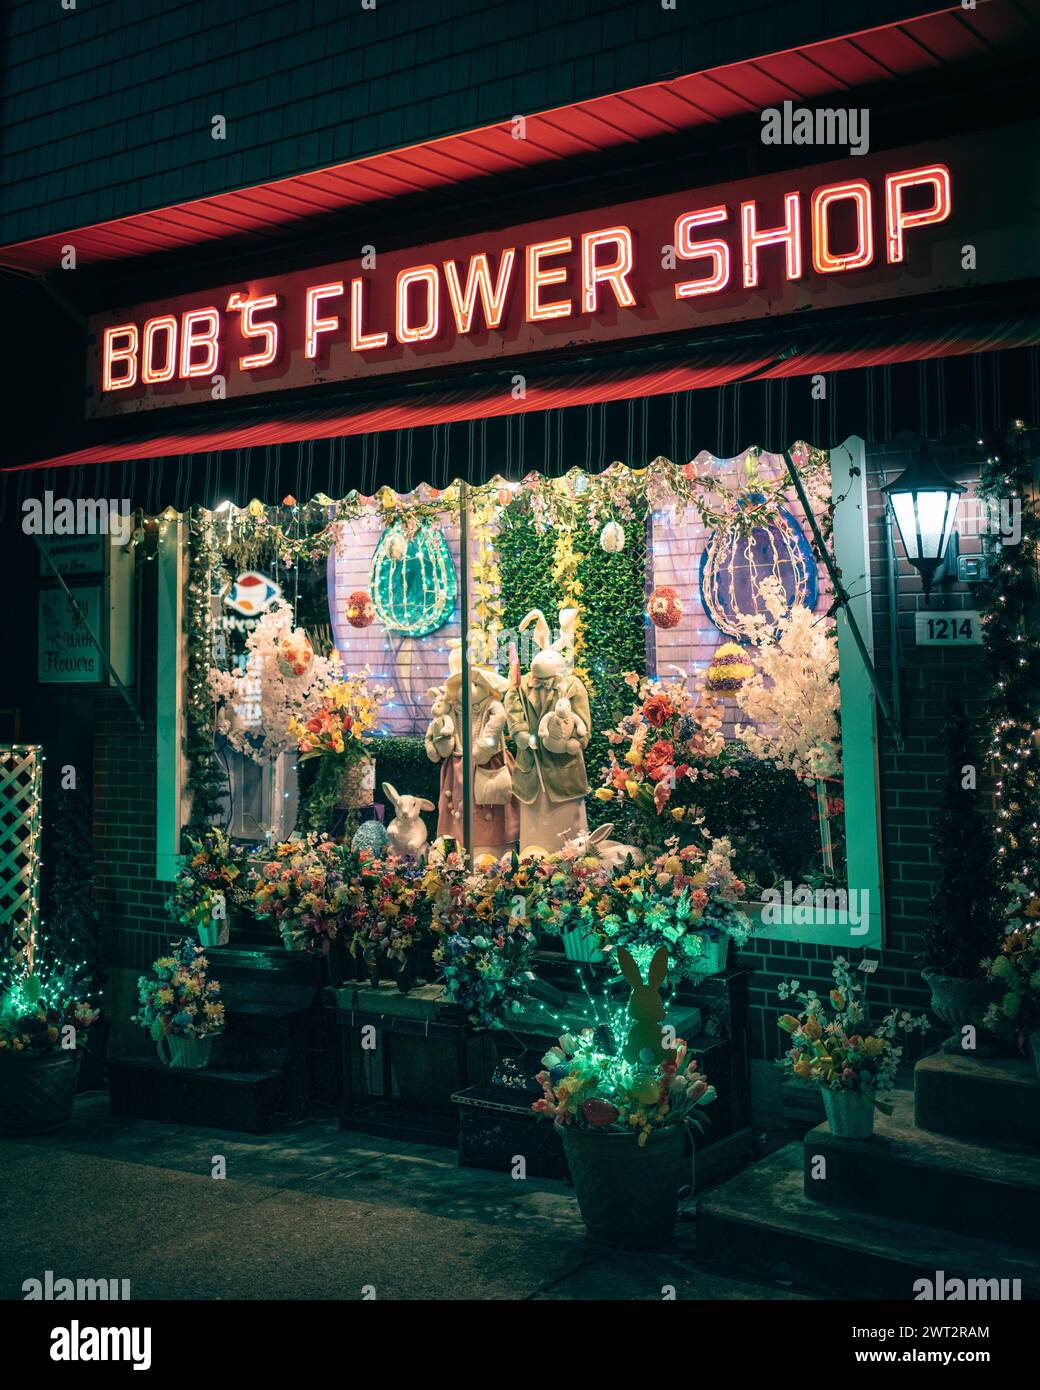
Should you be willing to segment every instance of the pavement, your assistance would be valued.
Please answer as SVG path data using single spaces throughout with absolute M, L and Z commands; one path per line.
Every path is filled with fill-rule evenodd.
M 129 1279 L 133 1299 L 207 1299 L 552 1300 L 771 1299 L 796 1297 L 789 1292 L 725 1277 L 696 1264 L 694 1211 L 683 1213 L 673 1251 L 657 1253 L 624 1252 L 587 1240 L 572 1192 L 563 1183 L 459 1167 L 453 1150 L 341 1132 L 335 1120 L 310 1121 L 282 1132 L 258 1136 L 111 1117 L 105 1094 L 80 1096 L 72 1123 L 56 1135 L 0 1140 L 0 1299 L 23 1298 L 22 1281 L 42 1277 Z

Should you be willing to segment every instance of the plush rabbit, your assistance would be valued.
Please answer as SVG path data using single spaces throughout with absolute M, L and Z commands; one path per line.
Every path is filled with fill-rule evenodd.
M 566 697 L 561 697 L 556 702 L 554 708 L 543 715 L 538 724 L 538 739 L 550 753 L 561 753 L 574 750 L 568 747 L 571 740 L 588 738 L 588 730 L 583 720 L 573 712 L 571 701 Z
M 501 701 L 497 699 L 490 699 L 483 712 L 484 718 L 478 747 L 474 748 L 474 759 L 479 764 L 486 761 L 500 751 L 506 726 L 506 711 Z
M 383 793 L 394 808 L 395 816 L 386 828 L 392 849 L 400 856 L 413 859 L 420 859 L 425 855 L 428 836 L 427 828 L 420 815 L 422 811 L 432 812 L 436 809 L 432 802 L 425 798 L 399 794 L 391 784 L 384 782 L 382 786 Z
M 611 871 L 623 867 L 630 857 L 634 867 L 640 867 L 645 862 L 643 853 L 635 846 L 623 844 L 609 838 L 614 824 L 609 822 L 597 827 L 593 832 L 582 832 L 568 841 L 568 847 L 576 848 L 578 857 L 595 856 Z
M 668 963 L 668 950 L 661 945 L 651 959 L 646 984 L 631 953 L 623 946 L 617 950 L 617 959 L 623 976 L 633 990 L 627 1008 L 633 1022 L 623 1049 L 623 1057 L 632 1064 L 644 1063 L 653 1067 L 658 1066 L 671 1055 L 663 1046 L 661 1022 L 664 1017 L 664 1004 L 659 991 L 666 978 Z
M 454 738 L 454 722 L 451 715 L 451 706 L 444 686 L 428 688 L 428 694 L 431 698 L 431 713 L 432 717 L 428 732 L 431 738 L 437 739 Z

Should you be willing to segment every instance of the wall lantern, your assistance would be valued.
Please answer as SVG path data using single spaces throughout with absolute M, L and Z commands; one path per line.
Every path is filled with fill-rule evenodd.
M 966 489 L 952 480 L 931 457 L 927 442 L 923 442 L 918 456 L 897 479 L 881 489 L 889 498 L 908 561 L 920 572 L 926 600 L 929 596 L 933 581 L 946 556 L 956 520 L 960 496 Z

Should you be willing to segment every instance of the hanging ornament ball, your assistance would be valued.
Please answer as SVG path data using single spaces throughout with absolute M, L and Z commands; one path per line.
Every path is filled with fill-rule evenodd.
M 589 483 L 588 475 L 582 472 L 579 472 L 574 475 L 572 484 L 573 492 L 577 495 L 584 495 L 588 489 Z
M 375 858 L 381 858 L 386 851 L 389 841 L 388 833 L 382 822 L 373 819 L 362 823 L 355 832 L 351 841 L 351 850 L 356 854 L 367 849 Z
M 679 625 L 683 612 L 682 603 L 676 590 L 669 586 L 660 586 L 651 593 L 647 609 L 651 622 L 656 626 L 663 629 L 669 629 Z
M 744 649 L 736 643 L 726 642 L 718 647 L 709 666 L 706 679 L 706 689 L 716 693 L 735 693 L 753 673 L 754 669 Z
M 626 534 L 624 528 L 617 521 L 610 521 L 605 524 L 600 532 L 599 543 L 603 551 L 609 554 L 615 554 L 623 551 L 626 541 Z
M 264 513 L 264 505 L 259 499 L 255 498 L 248 503 L 248 514 L 254 518 L 260 518 Z
M 278 668 L 284 676 L 293 678 L 301 676 L 306 672 L 313 658 L 313 651 L 310 641 L 301 629 L 295 629 L 279 642 L 278 649 Z
M 403 561 L 407 553 L 408 545 L 406 536 L 401 531 L 392 531 L 386 539 L 386 552 L 390 559 L 397 562 Z
M 512 500 L 512 491 L 507 487 L 500 487 L 497 492 L 497 499 L 500 506 L 507 507 Z
M 370 625 L 375 620 L 375 609 L 371 599 L 366 591 L 355 591 L 349 594 L 345 611 L 347 619 L 352 627 L 362 629 Z

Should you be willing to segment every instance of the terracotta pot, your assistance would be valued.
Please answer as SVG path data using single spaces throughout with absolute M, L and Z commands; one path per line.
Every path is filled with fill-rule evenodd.
M 46 1134 L 61 1127 L 71 1118 L 80 1064 L 79 1050 L 36 1053 L 5 1051 L 0 1056 L 0 1132 L 16 1135 Z
M 865 1092 L 824 1088 L 822 1092 L 826 1116 L 832 1135 L 843 1138 L 864 1139 L 873 1135 L 875 1108 L 872 1096 Z
M 940 1020 L 954 1031 L 942 1044 L 942 1052 L 961 1055 L 992 1056 L 998 1051 L 996 1043 L 985 1031 L 982 1020 L 989 1005 L 996 997 L 995 987 L 987 980 L 946 976 L 925 968 L 921 974 L 931 991 L 931 1010 Z M 976 1047 L 973 1052 L 963 1047 L 963 1027 L 974 1026 Z
M 159 1059 L 172 1069 L 203 1069 L 209 1065 L 212 1037 L 208 1035 L 200 1039 L 194 1036 L 182 1036 L 167 1034 L 157 1044 Z
M 573 1123 L 559 1127 L 581 1214 L 590 1238 L 630 1248 L 659 1248 L 672 1243 L 678 1208 L 679 1190 L 687 1170 L 684 1163 L 685 1127 L 679 1124 L 654 1130 L 641 1148 L 636 1134 L 598 1133 L 578 1129 Z

